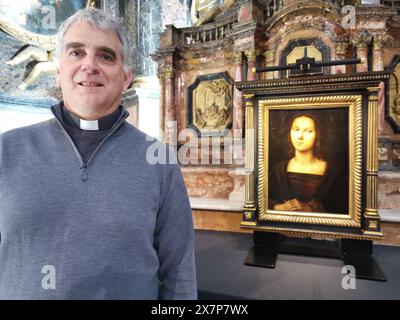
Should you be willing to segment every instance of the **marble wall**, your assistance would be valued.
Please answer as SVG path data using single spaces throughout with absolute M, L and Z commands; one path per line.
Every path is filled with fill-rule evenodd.
M 155 64 L 150 55 L 157 50 L 159 39 L 159 34 L 162 30 L 162 20 L 160 15 L 161 11 L 161 5 L 160 1 L 148 0 L 139 0 L 137 3 L 137 22 L 136 26 L 137 30 L 137 46 L 136 57 L 137 75 L 143 76 L 144 75 L 148 76 L 155 75 L 157 70 L 156 64 Z
M 190 25 L 190 17 L 189 10 L 190 0 L 160 0 L 156 1 L 152 0 L 137 0 L 137 13 L 136 28 L 137 32 L 136 51 L 135 55 L 136 61 L 136 74 L 139 76 L 154 76 L 157 72 L 157 65 L 150 56 L 152 54 L 159 48 L 159 35 L 164 29 L 165 25 L 173 24 L 177 27 L 184 27 Z
M 162 9 L 162 20 L 163 26 L 170 24 L 173 24 L 175 27 L 180 28 L 191 26 L 190 11 L 190 6 L 191 0 L 163 0 L 161 5 Z

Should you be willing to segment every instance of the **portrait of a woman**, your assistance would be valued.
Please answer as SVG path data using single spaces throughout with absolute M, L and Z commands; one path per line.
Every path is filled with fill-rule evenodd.
M 269 189 L 269 209 L 280 211 L 343 213 L 347 210 L 346 199 L 344 194 L 346 181 L 340 174 L 340 171 L 334 161 L 329 161 L 322 152 L 321 143 L 321 134 L 322 128 L 317 116 L 310 112 L 297 113 L 290 119 L 287 132 L 288 146 L 287 157 L 274 165 L 270 172 Z

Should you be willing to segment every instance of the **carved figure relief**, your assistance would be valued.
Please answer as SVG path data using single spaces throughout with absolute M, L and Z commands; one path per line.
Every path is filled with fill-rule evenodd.
M 32 46 L 28 46 L 28 47 L 19 52 L 15 57 L 5 63 L 14 66 L 15 66 L 29 60 L 33 59 L 37 62 L 31 71 L 26 78 L 18 87 L 19 89 L 23 91 L 27 89 L 27 87 L 34 83 L 37 78 L 42 74 L 55 74 L 56 70 L 56 65 L 53 59 L 54 51 L 47 52 L 46 50 L 36 47 Z
M 232 124 L 232 104 L 233 100 L 232 91 L 232 84 L 225 74 L 218 74 L 205 77 L 199 77 L 193 85 L 189 89 L 189 115 L 194 115 L 189 117 L 192 123 L 190 124 L 195 127 L 196 130 L 202 134 L 217 134 L 222 132 Z

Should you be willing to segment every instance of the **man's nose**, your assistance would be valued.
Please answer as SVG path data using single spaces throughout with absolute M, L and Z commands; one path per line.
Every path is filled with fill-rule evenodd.
M 95 74 L 99 72 L 99 68 L 97 64 L 96 57 L 93 55 L 88 54 L 85 57 L 82 61 L 81 68 L 81 70 L 88 73 Z

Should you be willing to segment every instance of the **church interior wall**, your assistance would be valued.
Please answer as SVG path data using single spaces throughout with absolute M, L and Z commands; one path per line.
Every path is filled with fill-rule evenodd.
M 246 81 L 247 74 L 251 76 L 252 54 L 256 55 L 258 63 L 266 66 L 279 65 L 281 52 L 291 40 L 306 38 L 320 38 L 324 44 L 328 46 L 331 60 L 342 58 L 352 58 L 357 48 L 351 44 L 350 36 L 358 35 L 357 30 L 351 34 L 344 34 L 340 27 L 340 18 L 332 13 L 322 14 L 316 9 L 292 14 L 282 24 L 279 20 L 267 31 L 263 21 L 268 16 L 265 4 L 274 2 L 264 1 L 236 1 L 236 4 L 201 26 L 194 28 L 190 21 L 190 1 L 182 0 L 165 0 L 158 2 L 125 0 L 116 5 L 114 1 L 102 0 L 100 5 L 121 18 L 132 42 L 133 55 L 132 59 L 134 71 L 137 77 L 131 89 L 124 97 L 132 116 L 129 121 L 137 126 L 140 121 L 138 116 L 141 100 L 135 90 L 145 83 L 148 96 L 152 96 L 155 104 L 161 103 L 159 129 L 165 131 L 166 120 L 176 120 L 178 132 L 188 127 L 188 90 L 198 77 L 226 72 L 232 80 L 238 81 L 238 73 Z M 240 232 L 247 232 L 240 229 L 241 207 L 244 197 L 244 163 L 205 165 L 181 166 L 189 192 L 193 202 L 195 227 L 201 229 Z M 387 231 L 389 242 L 400 245 L 400 154 L 400 134 L 396 134 L 380 112 L 380 119 L 382 126 L 379 136 L 380 149 L 379 198 L 379 208 L 388 219 L 383 224 L 383 232 Z M 33 62 L 25 63 L 13 68 L 4 63 L 12 58 L 26 43 L 3 32 L 0 35 L 0 71 L 3 76 L 0 82 L 0 108 L 5 108 L 7 101 L 31 104 L 43 109 L 43 104 L 60 100 L 60 94 L 51 75 L 42 75 L 35 84 L 24 91 L 18 89 L 18 86 L 33 66 Z M 225 30 L 226 34 L 221 40 L 200 45 L 182 43 L 183 33 L 189 30 L 195 34 L 200 30 L 216 30 L 219 22 L 228 20 L 235 16 L 236 27 Z M 393 39 L 392 45 L 384 45 L 382 51 L 383 66 L 387 66 L 395 55 L 400 53 L 400 28 L 396 23 L 389 26 L 384 24 L 373 24 L 373 27 L 390 34 Z M 169 83 L 165 68 L 172 68 L 172 88 L 169 97 L 165 94 L 165 86 Z M 340 41 L 349 44 L 345 56 L 337 54 L 337 45 Z M 296 5 L 297 1 L 282 1 L 285 6 Z M 241 125 L 240 115 L 230 130 Z M 274 50 L 273 59 L 268 60 L 266 52 Z M 155 22 L 160 15 L 157 24 L 149 24 L 150 15 Z M 258 76 L 261 80 L 271 75 L 263 74 Z M 372 27 L 365 24 L 361 25 L 373 32 Z M 164 44 L 170 31 L 170 43 Z M 177 29 L 167 29 L 172 23 Z M 334 73 L 344 69 L 332 68 Z M 167 107 L 168 97 L 173 100 Z M 176 37 L 182 40 L 174 41 L 172 36 Z M 239 53 L 239 61 L 234 57 Z M 234 99 L 242 99 L 238 94 Z M 381 13 L 386 17 L 387 13 Z

